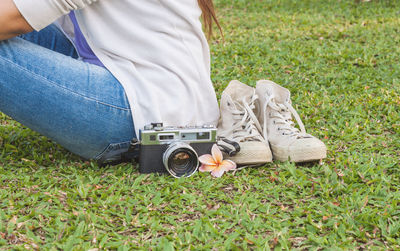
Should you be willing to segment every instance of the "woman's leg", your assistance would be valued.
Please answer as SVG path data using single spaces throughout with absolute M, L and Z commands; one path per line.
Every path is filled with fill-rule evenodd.
M 77 59 L 78 55 L 75 48 L 71 42 L 64 34 L 64 33 L 57 28 L 56 25 L 50 25 L 38 32 L 35 31 L 25 34 L 18 36 L 23 39 L 41 46 L 51 50 L 71 57 Z
M 79 61 L 73 58 L 51 50 L 20 38 L 14 38 L 6 41 L 0 41 L 0 111 L 6 114 L 30 128 L 52 139 L 72 152 L 86 159 L 108 158 L 127 150 L 131 139 L 136 137 L 132 120 L 130 108 L 123 88 L 110 72 L 104 68 Z M 53 47 L 59 49 L 64 47 L 53 43 Z M 48 39 L 41 43 L 50 44 Z M 63 52 L 62 53 L 69 54 L 68 50 Z

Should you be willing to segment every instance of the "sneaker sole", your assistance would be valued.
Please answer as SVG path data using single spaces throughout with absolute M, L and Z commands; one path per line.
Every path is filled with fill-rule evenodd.
M 284 161 L 299 162 L 309 162 L 318 160 L 326 158 L 326 148 L 316 148 L 304 149 L 300 149 L 289 154 L 287 150 L 288 149 L 284 149 L 271 145 L 271 148 L 274 160 Z
M 233 161 L 238 165 L 250 165 L 261 164 L 265 163 L 272 162 L 272 157 L 269 158 L 265 156 L 260 156 L 256 154 L 243 154 L 241 157 L 239 154 L 231 157 L 227 157 L 225 158 Z

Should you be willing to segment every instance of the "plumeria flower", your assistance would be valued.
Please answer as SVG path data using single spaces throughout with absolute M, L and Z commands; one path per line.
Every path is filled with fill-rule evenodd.
M 211 154 L 205 154 L 199 157 L 199 161 L 200 161 L 202 165 L 200 166 L 199 171 L 204 172 L 211 172 L 211 175 L 215 177 L 221 177 L 225 171 L 228 171 L 236 168 L 236 163 L 230 160 L 223 160 L 223 156 L 221 151 L 215 143 L 212 147 Z

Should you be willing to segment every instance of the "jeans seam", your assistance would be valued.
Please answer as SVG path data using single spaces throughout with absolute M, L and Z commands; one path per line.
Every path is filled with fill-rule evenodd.
M 122 141 L 124 142 L 113 143 L 109 143 L 104 150 L 92 158 L 95 160 L 99 160 L 103 157 L 110 152 L 114 150 L 115 146 L 119 146 L 124 144 L 128 144 L 129 145 L 130 141 Z M 121 147 L 120 146 L 117 150 L 121 149 Z M 129 147 L 126 149 L 127 151 Z
M 110 148 L 111 144 L 108 144 L 105 149 L 102 150 L 104 151 L 102 151 L 95 156 L 94 155 L 93 160 L 97 160 L 96 161 L 100 159 L 102 156 L 110 151 Z
M 100 101 L 90 97 L 88 97 L 64 87 L 53 81 L 45 77 L 27 69 L 16 63 L 3 57 L 0 57 L 2 59 L 6 62 L 8 62 L 21 69 L 24 71 L 34 75 L 47 81 L 47 82 L 52 84 L 62 89 L 63 89 L 89 100 L 95 101 L 97 103 L 114 108 L 126 111 L 130 111 L 132 109 L 121 107 L 106 103 Z

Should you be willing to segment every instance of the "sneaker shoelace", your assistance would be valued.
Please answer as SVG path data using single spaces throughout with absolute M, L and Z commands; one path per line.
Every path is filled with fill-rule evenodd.
M 268 116 L 274 118 L 276 124 L 278 124 L 278 130 L 283 131 L 281 135 L 286 135 L 297 139 L 300 138 L 305 138 L 309 137 L 305 129 L 304 125 L 295 109 L 292 106 L 289 100 L 287 100 L 283 103 L 276 103 L 273 95 L 266 97 L 266 101 L 263 110 L 263 114 L 267 117 L 266 112 L 268 105 L 272 110 Z M 264 118 L 263 131 L 263 135 L 265 139 L 268 139 L 267 126 L 267 118 Z M 300 128 L 300 130 L 293 125 L 295 124 L 292 120 L 292 114 Z
M 247 102 L 245 97 L 242 98 L 241 102 L 233 101 L 231 98 L 229 101 L 234 121 L 232 128 L 225 134 L 229 135 L 232 134 L 232 138 L 233 139 L 229 140 L 223 137 L 219 137 L 218 144 L 222 150 L 226 152 L 231 156 L 235 154 L 240 151 L 239 142 L 248 141 L 265 141 L 260 133 L 262 130 L 257 118 L 253 111 L 255 107 L 255 102 L 259 97 L 254 93 L 251 98 L 250 102 Z
M 236 108 L 232 108 L 231 112 L 235 121 L 233 126 L 230 131 L 233 136 L 233 140 L 238 142 L 247 141 L 264 141 L 263 137 L 260 135 L 261 127 L 258 121 L 256 116 L 253 111 L 256 105 L 254 104 L 258 97 L 255 93 L 248 104 L 244 96 L 240 102 L 235 102 L 231 100 L 232 103 L 234 103 Z
M 254 92 L 249 103 L 244 96 L 240 102 L 236 102 L 231 99 L 229 101 L 233 118 L 235 120 L 234 124 L 231 129 L 227 133 L 228 135 L 232 134 L 232 138 L 233 139 L 229 140 L 224 137 L 219 137 L 217 145 L 218 144 L 221 150 L 227 153 L 231 156 L 235 155 L 240 151 L 240 147 L 239 142 L 248 141 L 266 141 L 260 134 L 261 130 L 261 126 L 256 116 L 253 111 L 255 107 L 255 101 L 259 98 Z

